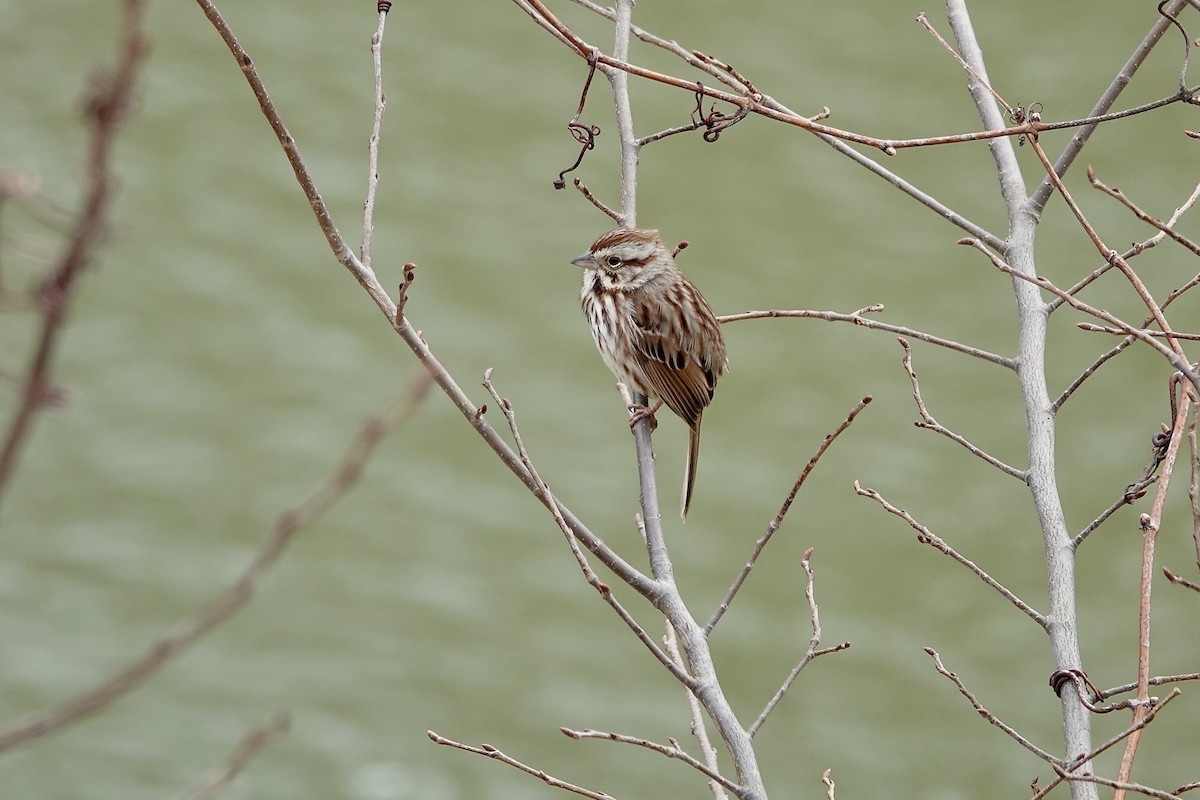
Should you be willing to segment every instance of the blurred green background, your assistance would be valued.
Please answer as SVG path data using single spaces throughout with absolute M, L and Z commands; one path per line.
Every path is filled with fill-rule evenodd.
M 158 2 L 149 7 L 150 56 L 115 163 L 120 177 L 112 238 L 81 286 L 56 371 L 71 403 L 40 418 L 0 518 L 0 719 L 7 723 L 83 689 L 118 668 L 227 585 L 266 540 L 275 517 L 328 475 L 361 422 L 410 384 L 418 365 L 353 280 L 334 261 L 236 64 L 193 2 Z M 548 798 L 556 792 L 509 768 L 429 743 L 424 731 L 497 746 L 560 777 L 624 797 L 703 797 L 707 789 L 685 766 L 633 748 L 563 738 L 563 724 L 690 742 L 684 696 L 584 583 L 552 521 L 438 392 L 383 444 L 354 493 L 299 538 L 247 609 L 106 713 L 0 759 L 0 797 L 161 799 L 192 783 L 273 710 L 290 709 L 294 729 L 253 763 L 228 798 Z M 1035 625 L 850 488 L 854 479 L 881 491 L 1038 608 L 1046 607 L 1042 542 L 1025 488 L 943 439 L 912 427 L 915 411 L 893 335 L 809 320 L 741 322 L 726 329 L 732 366 L 708 415 L 696 499 L 686 528 L 668 520 L 669 543 L 690 607 L 706 617 L 821 439 L 864 394 L 876 400 L 822 462 L 712 643 L 724 685 L 743 720 L 752 720 L 808 643 L 800 554 L 812 546 L 826 644 L 854 644 L 809 666 L 756 740 L 773 796 L 815 796 L 829 767 L 843 796 L 1022 797 L 1044 766 L 976 716 L 920 649 L 933 645 L 991 709 L 1049 751 L 1060 751 L 1059 704 L 1045 683 L 1053 667 L 1045 637 Z M 513 403 L 542 476 L 593 529 L 640 565 L 633 452 L 623 409 L 577 309 L 578 271 L 566 262 L 610 224 L 574 191 L 554 192 L 550 182 L 578 153 L 566 131 L 587 67 L 508 2 L 395 4 L 385 38 L 386 115 L 374 254 L 382 283 L 395 289 L 404 261 L 420 264 L 408 314 L 477 403 L 484 369 Z M 721 314 L 759 308 L 855 309 L 882 301 L 887 320 L 1012 355 L 1016 335 L 1010 282 L 956 240 L 962 233 L 799 130 L 750 118 L 708 145 L 695 134 L 668 139 L 642 152 L 639 223 L 693 244 L 680 260 Z M 645 28 L 723 59 L 802 114 L 832 108 L 831 125 L 894 138 L 977 129 L 959 68 L 914 21 L 919 4 L 768 1 L 640 4 L 634 19 Z M 343 233 L 357 243 L 365 186 L 374 3 L 222 3 L 291 129 Z M 80 102 L 89 73 L 113 60 L 117 3 L 60 5 L 0 0 L 0 166 L 38 175 L 46 196 L 74 209 L 82 177 Z M 1050 4 L 1025 0 L 972 9 L 994 84 L 1012 103 L 1042 103 L 1046 120 L 1083 116 L 1155 19 L 1154 2 Z M 1060 483 L 1071 528 L 1078 531 L 1137 477 L 1166 408 L 1167 364 L 1137 348 L 1099 372 L 1060 414 Z M 1197 182 L 1194 108 L 1179 106 L 1102 128 L 1068 181 L 1114 248 L 1151 233 L 1082 180 L 1084 162 L 1164 219 Z M 1139 537 L 1135 518 L 1147 505 L 1121 511 L 1079 553 L 1084 666 L 1101 687 L 1134 680 Z M 920 344 L 914 358 L 932 414 L 1005 461 L 1024 465 L 1024 414 L 1011 372 Z M 902 152 L 886 164 L 1002 236 L 1005 222 L 988 150 L 970 145 Z M 1196 778 L 1198 707 L 1185 696 L 1146 735 L 1134 777 L 1167 789 Z M 1158 583 L 1154 673 L 1197 670 L 1196 597 Z M 1100 262 L 1057 198 L 1040 228 L 1039 269 L 1065 286 Z M 605 129 L 578 174 L 603 200 L 616 205 L 615 137 L 606 82 L 597 81 L 583 119 Z M 1052 394 L 1113 342 L 1078 330 L 1068 309 L 1051 320 Z M 1172 30 L 1118 105 L 1126 107 L 1176 90 L 1182 42 Z M 52 234 L 15 210 L 4 217 L 6 278 L 17 285 L 37 272 L 25 249 L 54 245 Z M 642 135 L 687 120 L 690 95 L 634 82 L 635 124 Z M 683 463 L 682 425 L 666 416 L 655 437 L 664 507 L 674 507 Z M 1197 272 L 1195 259 L 1168 244 L 1136 261 L 1159 296 Z M 1194 556 L 1181 483 L 1160 544 L 1161 561 L 1190 576 Z M 33 334 L 30 316 L 0 316 L 0 370 L 21 370 Z M 1130 290 L 1112 275 L 1087 292 L 1087 300 L 1136 321 L 1145 315 Z M 608 45 L 610 26 L 563 2 L 554 6 L 585 38 Z M 678 60 L 635 44 L 636 61 L 689 76 Z M 1097 742 L 1124 727 L 1125 715 L 1095 721 Z M 1041 172 L 1029 147 L 1019 150 L 1031 186 Z M 1196 305 L 1184 299 L 1172 317 L 1185 329 Z M 16 395 L 9 383 L 0 394 L 5 419 Z M 1069 134 L 1043 137 L 1056 154 Z

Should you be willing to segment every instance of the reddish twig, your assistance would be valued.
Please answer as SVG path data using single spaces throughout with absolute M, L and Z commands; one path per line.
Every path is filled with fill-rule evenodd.
M 260 752 L 287 732 L 291 724 L 290 715 L 285 712 L 276 714 L 242 738 L 223 763 L 215 768 L 198 783 L 183 793 L 177 800 L 208 800 L 218 795 L 227 788 Z
M 1133 718 L 1135 724 L 1142 721 L 1150 709 L 1149 691 L 1151 634 L 1151 596 L 1155 546 L 1168 490 L 1193 400 L 1192 392 L 1184 385 L 1174 420 L 1170 438 L 1150 512 L 1141 516 L 1140 523 L 1143 539 L 1138 617 L 1137 662 L 1138 686 Z M 1118 772 L 1118 781 L 1129 781 L 1140 738 L 1140 728 L 1129 735 Z
M 266 574 L 279 560 L 297 533 L 312 523 L 346 494 L 356 482 L 374 449 L 387 432 L 411 416 L 427 393 L 431 381 L 422 371 L 407 391 L 385 411 L 367 421 L 331 476 L 296 507 L 280 514 L 270 537 L 233 584 L 207 605 L 154 643 L 137 659 L 106 680 L 48 710 L 36 713 L 0 731 L 0 752 L 36 740 L 96 713 L 123 697 L 196 642 L 249 603 Z
M 117 132 L 128 116 L 133 102 L 135 81 L 148 50 L 144 35 L 142 0 L 124 0 L 121 39 L 118 49 L 118 63 L 112 73 L 99 80 L 85 102 L 85 113 L 91 128 L 85 165 L 86 181 L 82 206 L 72 224 L 69 240 L 50 273 L 39 287 L 36 299 L 41 312 L 40 328 L 23 374 L 16 408 L 0 441 L 0 498 L 12 479 L 17 461 L 28 439 L 36 413 L 45 406 L 50 388 L 50 375 L 79 277 L 84 271 L 108 224 L 114 182 L 110 164 Z

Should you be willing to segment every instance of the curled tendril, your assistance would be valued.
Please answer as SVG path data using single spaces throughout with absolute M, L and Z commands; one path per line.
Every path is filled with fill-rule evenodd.
M 587 152 L 595 148 L 595 138 L 600 134 L 601 130 L 599 126 L 593 125 L 589 126 L 576 120 L 572 120 L 567 126 L 570 133 L 575 140 L 581 144 L 581 149 L 577 158 L 573 164 L 559 173 L 558 177 L 553 183 L 555 189 L 564 189 L 566 185 L 565 175 L 578 168 Z
M 581 145 L 580 153 L 573 164 L 559 173 L 558 178 L 552 183 L 556 190 L 564 189 L 566 185 L 564 176 L 578 168 L 587 152 L 595 148 L 595 138 L 600 134 L 601 130 L 599 126 L 586 124 L 579 121 L 585 105 L 587 97 L 597 66 L 597 51 L 593 51 L 588 60 L 590 69 L 582 90 L 576 113 L 566 125 L 571 136 Z
M 732 114 L 724 114 L 716 109 L 715 103 L 711 106 L 707 115 L 703 112 L 704 86 L 698 80 L 695 94 L 696 106 L 692 113 L 692 121 L 696 128 L 705 128 L 702 138 L 707 142 L 716 142 L 723 131 L 745 118 L 749 113 L 749 104 L 741 106 Z

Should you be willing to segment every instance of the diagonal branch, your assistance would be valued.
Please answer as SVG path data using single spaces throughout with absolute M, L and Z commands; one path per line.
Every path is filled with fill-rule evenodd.
M 271 535 L 234 583 L 207 605 L 150 646 L 145 653 L 108 679 L 52 708 L 32 715 L 0 731 L 0 752 L 41 738 L 100 711 L 126 695 L 250 602 L 266 574 L 276 565 L 295 536 L 317 519 L 353 487 L 374 450 L 386 433 L 409 418 L 419 406 L 429 387 L 428 376 L 421 374 L 410 389 L 386 410 L 365 423 L 334 472 L 300 504 L 279 515 Z
M 912 353 L 910 344 L 902 337 L 897 338 L 904 351 L 901 364 L 909 378 L 920 419 L 914 423 L 916 427 L 933 431 L 942 435 L 957 443 L 982 460 L 1003 472 L 1023 482 L 1027 479 L 1025 472 L 1009 465 L 984 451 L 964 437 L 941 425 L 928 411 L 922 396 L 918 379 L 912 364 Z
M 970 560 L 963 556 L 934 534 L 924 525 L 918 522 L 906 511 L 895 506 L 889 502 L 876 490 L 862 487 L 856 480 L 853 488 L 858 495 L 874 500 L 886 511 L 900 518 L 916 531 L 918 542 L 929 545 L 951 558 L 969 570 L 1043 628 L 1048 628 L 1051 622 L 1042 614 L 1034 609 Z
M 50 375 L 79 277 L 85 270 L 108 224 L 114 187 L 111 162 L 117 132 L 128 117 L 134 99 L 135 83 L 148 49 L 145 39 L 142 0 L 123 0 L 124 17 L 117 65 L 112 74 L 101 79 L 85 102 L 85 113 L 91 126 L 85 166 L 86 180 L 81 209 L 71 225 L 70 238 L 51 271 L 39 288 L 36 299 L 41 310 L 41 324 L 20 384 L 19 400 L 0 442 L 0 499 L 16 470 L 16 463 L 28 440 L 36 413 L 45 406 L 50 395 Z

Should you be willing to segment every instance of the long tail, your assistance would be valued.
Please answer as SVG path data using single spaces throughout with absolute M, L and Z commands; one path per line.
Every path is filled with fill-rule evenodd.
M 697 415 L 695 423 L 690 429 L 688 456 L 685 471 L 681 507 L 681 520 L 685 521 L 689 509 L 694 487 L 698 462 L 700 443 L 700 431 L 701 415 Z

